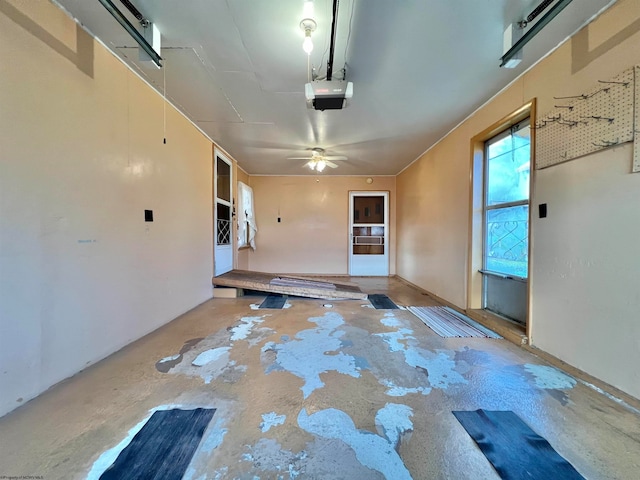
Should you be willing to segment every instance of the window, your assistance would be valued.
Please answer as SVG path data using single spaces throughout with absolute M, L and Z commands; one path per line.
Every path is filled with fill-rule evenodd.
M 244 248 L 249 246 L 255 250 L 255 237 L 257 229 L 254 212 L 253 190 L 247 185 L 242 182 L 238 182 L 238 216 L 237 214 L 238 227 L 237 232 L 238 248 Z
M 484 249 L 484 270 L 506 275 L 524 278 L 528 278 L 528 238 L 530 155 L 530 135 L 529 118 L 486 141 L 485 146 L 485 154 Z

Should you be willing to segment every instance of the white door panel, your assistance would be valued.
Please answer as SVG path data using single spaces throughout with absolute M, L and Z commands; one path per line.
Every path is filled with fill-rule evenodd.
M 349 246 L 349 274 L 353 276 L 389 276 L 389 245 L 388 192 L 350 192 L 349 209 L 350 207 Z
M 214 275 L 217 276 L 227 272 L 233 269 L 233 241 L 232 216 L 233 212 L 232 195 L 232 164 L 226 157 L 216 150 L 214 156 L 215 160 L 214 165 L 215 190 L 214 213 Z

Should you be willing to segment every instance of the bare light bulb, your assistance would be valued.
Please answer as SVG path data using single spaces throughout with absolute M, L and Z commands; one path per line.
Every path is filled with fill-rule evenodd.
M 311 30 L 306 28 L 305 33 L 305 37 L 303 43 L 303 49 L 309 56 L 313 50 L 313 43 L 311 37 Z

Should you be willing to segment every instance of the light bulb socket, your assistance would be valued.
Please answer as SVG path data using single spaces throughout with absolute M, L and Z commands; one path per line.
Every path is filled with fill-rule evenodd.
M 308 31 L 313 32 L 315 31 L 317 27 L 317 23 L 311 18 L 306 18 L 302 20 L 301 19 L 300 25 L 301 31 L 302 29 L 305 33 Z

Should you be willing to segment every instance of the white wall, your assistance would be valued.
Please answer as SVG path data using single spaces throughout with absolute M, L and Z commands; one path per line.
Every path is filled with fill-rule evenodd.
M 100 45 L 76 29 L 76 25 L 51 3 L 14 1 L 0 8 L 0 300 L 0 416 L 53 385 L 210 298 L 212 266 L 211 143 L 172 108 L 167 109 L 167 145 L 163 144 L 162 100 Z M 144 223 L 144 209 L 153 209 L 154 223 Z
M 309 274 L 343 275 L 348 273 L 349 238 L 349 191 L 389 191 L 389 251 L 390 275 L 395 274 L 396 197 L 395 176 L 373 176 L 373 183 L 367 184 L 365 176 L 250 176 L 250 184 L 254 192 L 255 213 L 258 230 L 256 237 L 256 251 L 249 250 L 249 268 L 254 271 Z
M 532 340 L 534 345 L 601 379 L 640 398 L 640 318 L 640 257 L 637 252 L 640 235 L 640 174 L 630 174 L 631 145 L 627 145 L 538 172 L 534 205 L 548 203 L 548 217 L 533 220 L 535 259 L 532 266 L 534 318 Z

